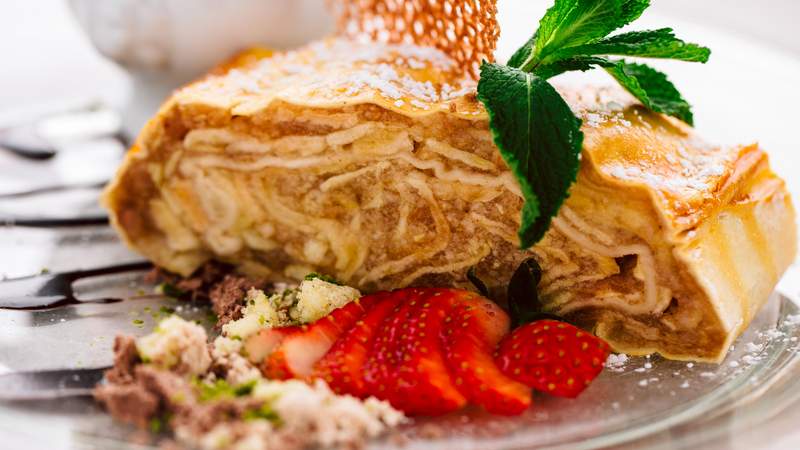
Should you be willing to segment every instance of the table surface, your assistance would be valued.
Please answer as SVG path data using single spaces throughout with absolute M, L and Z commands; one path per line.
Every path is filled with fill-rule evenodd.
M 0 125 L 15 118 L 21 111 L 56 98 L 96 96 L 115 106 L 123 106 L 130 95 L 130 82 L 125 73 L 112 63 L 101 58 L 93 49 L 72 16 L 64 0 L 38 0 L 34 1 L 0 1 L 0 53 L 5 61 L 0 72 Z M 664 0 L 656 2 L 652 9 L 660 15 L 671 16 L 728 32 L 753 43 L 758 43 L 779 51 L 800 61 L 800 39 L 796 35 L 796 24 L 800 16 L 800 0 L 771 0 L 767 2 L 754 2 L 750 0 Z M 800 408 L 794 407 L 778 415 L 756 433 L 738 434 L 732 429 L 730 436 L 708 448 L 731 449 L 779 449 L 800 447 L 800 433 L 795 425 L 800 422 Z M 665 448 L 669 447 L 670 435 L 666 433 L 652 438 L 654 442 L 662 443 Z M 526 2 L 532 0 L 505 0 L 505 3 Z M 550 2 L 535 0 L 543 5 Z

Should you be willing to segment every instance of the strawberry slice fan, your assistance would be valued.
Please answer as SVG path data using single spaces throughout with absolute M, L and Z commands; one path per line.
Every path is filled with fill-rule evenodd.
M 446 288 L 408 288 L 368 295 L 335 310 L 331 314 L 309 325 L 261 330 L 244 344 L 250 359 L 260 361 L 259 367 L 266 377 L 277 379 L 324 379 L 334 392 L 363 398 L 374 396 L 411 415 L 440 415 L 461 409 L 469 403 L 480 406 L 492 414 L 519 415 L 532 404 L 531 388 L 557 396 L 574 397 L 581 393 L 601 371 L 610 350 L 608 344 L 596 337 L 567 323 L 549 319 L 532 321 L 510 332 L 510 316 L 495 303 L 473 292 Z

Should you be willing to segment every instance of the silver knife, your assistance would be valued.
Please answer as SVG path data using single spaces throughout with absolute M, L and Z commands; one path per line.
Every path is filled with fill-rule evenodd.
M 110 367 L 101 367 L 97 368 L 65 369 L 24 372 L 16 372 L 0 375 L 0 401 L 18 401 L 54 399 L 58 398 L 91 395 L 93 389 L 103 378 L 103 374 Z

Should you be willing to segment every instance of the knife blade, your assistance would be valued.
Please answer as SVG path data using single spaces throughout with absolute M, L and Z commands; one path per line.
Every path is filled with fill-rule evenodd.
M 14 372 L 0 375 L 0 401 L 15 401 L 38 400 L 91 395 L 93 389 L 103 378 L 103 374 L 110 367 L 99 367 L 97 368 L 63 369 L 25 372 Z

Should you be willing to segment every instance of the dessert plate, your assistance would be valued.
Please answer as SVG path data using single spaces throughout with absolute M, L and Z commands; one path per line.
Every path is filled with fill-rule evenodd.
M 441 418 L 420 420 L 383 440 L 371 443 L 369 448 L 452 449 L 549 448 L 759 448 L 798 445 L 800 436 L 790 436 L 799 414 L 789 412 L 800 399 L 800 309 L 794 298 L 800 294 L 800 268 L 792 267 L 769 302 L 720 366 L 667 361 L 657 357 L 615 358 L 601 376 L 576 401 L 535 396 L 535 405 L 525 415 L 515 418 L 494 417 L 473 409 Z M 800 77 L 800 63 L 788 56 L 700 26 L 645 15 L 643 27 L 674 24 L 678 35 L 707 45 L 715 51 L 707 67 L 664 62 L 671 78 L 695 104 L 698 127 L 709 137 L 723 143 L 749 143 L 758 137 L 792 192 L 800 193 L 800 172 L 791 122 L 800 96 L 794 85 Z M 154 286 L 145 282 L 142 271 L 81 279 L 74 286 L 77 299 L 125 298 L 117 303 L 71 305 L 53 309 L 21 311 L 0 310 L 0 373 L 42 370 L 103 367 L 109 365 L 114 334 L 145 335 L 168 310 L 209 325 L 207 309 L 153 295 Z M 54 400 L 0 402 L 0 435 L 9 448 L 140 448 L 157 445 L 164 436 L 150 435 L 115 423 L 86 397 Z M 125 249 L 111 229 L 102 224 L 67 228 L 4 227 L 0 233 L 0 274 L 11 277 L 30 275 L 44 270 L 61 271 L 116 265 L 141 260 Z M 534 25 L 520 18 L 537 18 L 542 12 L 535 2 L 508 1 L 513 4 L 500 8 L 503 33 L 499 50 L 501 60 L 513 51 L 506 43 L 523 42 Z M 43 196 L 34 209 L 58 217 L 68 215 L 63 198 Z M 563 83 L 604 82 L 604 74 L 592 73 L 562 78 Z M 21 211 L 12 205 L 8 213 Z
M 756 426 L 800 398 L 800 306 L 788 295 L 776 292 L 721 365 L 668 361 L 658 357 L 613 357 L 600 377 L 576 400 L 536 395 L 532 409 L 516 419 L 492 416 L 478 410 L 469 410 L 434 419 L 420 419 L 386 439 L 370 444 L 370 448 L 448 449 L 453 448 L 497 449 L 518 448 L 601 448 L 637 443 L 636 448 L 656 448 L 665 435 L 671 448 L 690 447 L 726 437 L 732 422 Z M 143 271 L 84 278 L 75 283 L 75 296 L 80 300 L 124 298 L 123 302 L 78 304 L 43 310 L 0 310 L 0 373 L 62 369 L 103 367 L 111 364 L 111 346 L 115 333 L 143 335 L 171 311 L 211 327 L 213 323 L 205 307 L 176 301 L 153 293 L 155 286 L 145 280 Z M 0 402 L 0 434 L 41 448 L 139 448 L 143 445 L 157 445 L 164 436 L 150 435 L 113 422 L 88 396 L 62 399 Z M 136 260 L 102 226 L 68 230 L 29 230 L 15 229 L 0 236 L 0 243 L 7 251 L 34 243 L 57 242 L 49 251 L 55 271 L 81 260 L 81 264 L 94 265 Z M 800 280 L 800 268 L 794 267 L 789 279 Z M 780 290 L 794 290 L 787 278 Z M 48 423 L 48 433 L 40 433 L 42 423 Z

